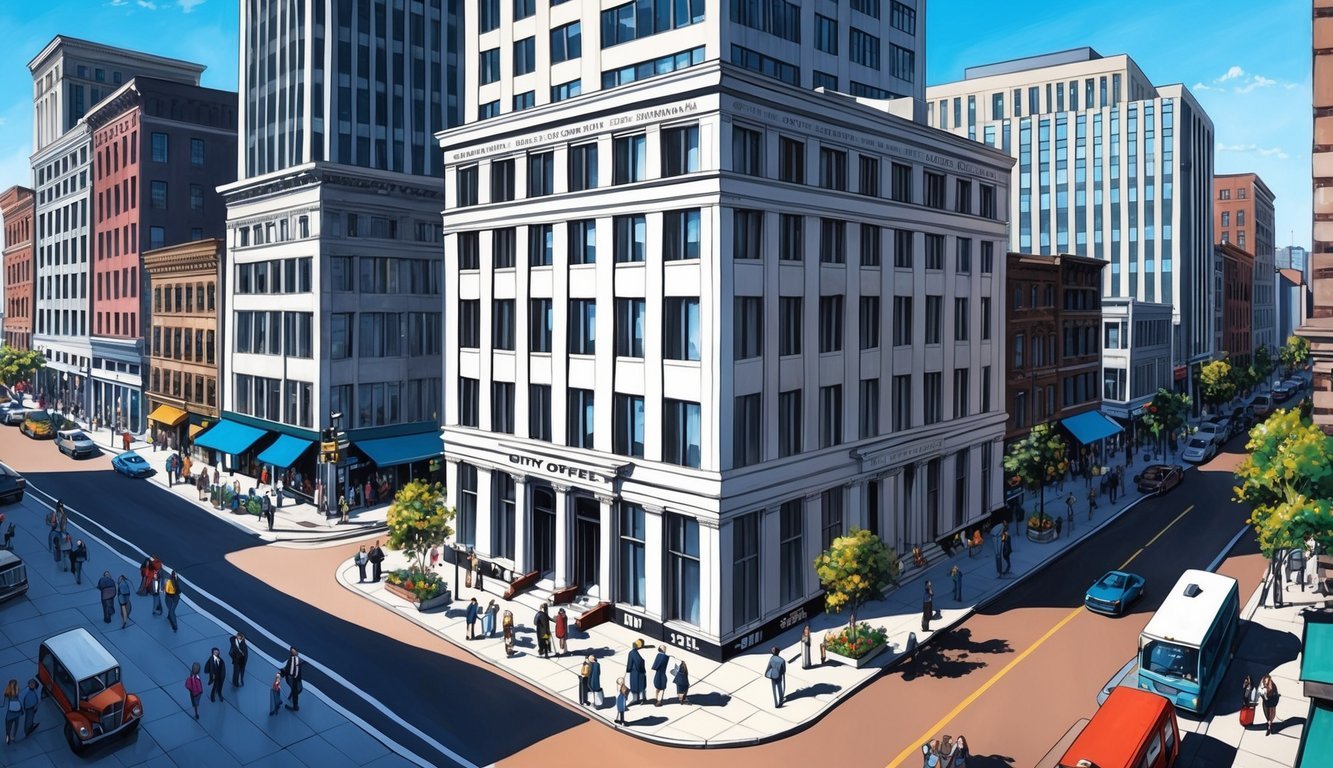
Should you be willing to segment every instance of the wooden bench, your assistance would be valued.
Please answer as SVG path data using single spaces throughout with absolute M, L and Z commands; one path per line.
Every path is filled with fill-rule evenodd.
M 579 589 L 579 585 L 569 585 L 565 587 L 553 590 L 551 603 L 559 605 L 571 603 L 578 593 Z
M 510 582 L 508 587 L 504 592 L 502 596 L 505 600 L 513 600 L 515 596 L 524 590 L 529 588 L 536 584 L 540 579 L 540 571 L 532 571 L 516 578 Z
M 583 631 L 612 620 L 613 612 L 612 605 L 608 602 L 600 602 L 583 613 L 576 619 L 575 624 L 576 629 Z

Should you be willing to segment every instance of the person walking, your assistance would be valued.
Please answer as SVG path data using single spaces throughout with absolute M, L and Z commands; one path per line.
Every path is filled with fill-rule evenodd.
M 503 614 L 502 619 L 502 632 L 504 640 L 504 645 L 506 657 L 512 657 L 514 649 L 514 624 L 512 611 L 506 609 Z
M 3 702 L 5 721 L 6 744 L 11 744 L 17 740 L 20 720 L 22 713 L 22 704 L 19 694 L 18 681 L 11 678 L 4 690 Z
M 1276 718 L 1276 709 L 1280 696 L 1278 689 L 1270 675 L 1264 675 L 1260 682 L 1259 689 L 1259 694 L 1266 722 L 1266 735 L 1271 735 L 1274 722 Z
M 1094 511 L 1097 509 L 1097 494 L 1095 489 L 1090 489 L 1088 495 L 1088 520 L 1092 520 Z
M 224 701 L 222 689 L 225 680 L 226 665 L 220 654 L 220 650 L 216 647 L 212 647 L 210 655 L 204 666 L 204 673 L 208 676 L 210 702 L 216 701 Z
M 969 760 L 970 754 L 966 740 L 964 736 L 960 735 L 954 740 L 946 765 L 955 768 L 965 768 L 968 758 Z
M 35 719 L 40 699 L 37 680 L 29 679 L 27 687 L 22 696 L 22 702 L 24 718 L 24 738 L 30 735 L 39 725 Z
M 303 688 L 301 662 L 297 650 L 293 645 L 290 649 L 289 659 L 282 668 L 281 676 L 287 680 L 289 687 L 289 692 L 287 708 L 299 712 L 299 697 Z
M 654 671 L 653 680 L 653 686 L 655 693 L 655 701 L 654 706 L 660 707 L 667 685 L 667 668 L 670 661 L 663 645 L 658 645 L 658 651 L 650 668 Z
M 200 678 L 200 666 L 198 662 L 192 664 L 190 673 L 185 682 L 185 686 L 190 696 L 191 705 L 193 709 L 195 720 L 199 719 L 198 705 L 203 692 L 203 684 Z
M 479 613 L 479 604 L 474 596 L 469 602 L 466 609 L 466 636 L 468 640 L 475 640 L 475 626 Z
M 482 636 L 485 638 L 493 637 L 495 629 L 499 608 L 498 603 L 492 598 L 488 604 L 482 615 Z
M 1107 486 L 1111 504 L 1115 504 L 1116 502 L 1118 490 L 1118 485 L 1116 478 L 1117 470 L 1113 467 L 1107 477 Z
M 56 526 L 60 532 L 64 533 L 67 528 L 67 512 L 63 500 L 57 500 L 55 511 L 54 510 Z
M 1067 508 L 1067 520 L 1072 523 L 1074 518 L 1074 508 L 1076 501 L 1076 499 L 1072 491 L 1066 497 L 1065 501 Z
M 368 559 L 372 567 L 372 582 L 377 583 L 381 580 L 381 574 L 382 562 L 386 558 L 378 540 L 377 539 L 368 554 Z
M 926 580 L 924 585 L 923 594 L 922 620 L 921 627 L 923 632 L 929 632 L 929 624 L 933 616 L 934 611 L 933 604 L 933 587 L 930 580 Z
M 771 655 L 767 663 L 764 674 L 770 681 L 774 698 L 775 708 L 782 708 L 785 695 L 785 680 L 786 662 L 781 656 L 778 646 L 772 646 Z
M 584 661 L 580 668 L 578 675 L 578 683 L 579 685 L 578 694 L 579 706 L 588 706 L 589 691 L 590 661 L 593 657 L 589 656 Z
M 533 623 L 537 641 L 538 654 L 543 658 L 549 657 L 550 652 L 550 618 L 548 612 L 548 607 L 547 603 L 542 603 L 534 616 Z
M 165 470 L 169 488 L 174 485 L 175 467 L 175 455 L 169 455 L 166 460 L 165 465 Z
M 958 565 L 954 564 L 951 569 L 950 573 L 953 589 L 953 598 L 955 602 L 962 602 L 962 572 Z M 1004 533 L 1007 535 L 1007 531 Z
M 81 584 L 82 573 L 84 565 L 88 558 L 88 551 L 85 543 L 80 538 L 72 551 L 71 561 L 76 580 L 76 584 Z
M 129 579 L 122 573 L 117 581 L 117 594 L 120 614 L 122 621 L 122 629 L 127 627 L 132 608 L 131 601 L 131 589 Z
M 62 555 L 60 549 L 60 543 L 62 535 L 53 520 L 48 536 L 48 548 L 53 554 L 54 561 L 59 565 L 62 561 Z
M 644 646 L 644 640 L 636 639 L 633 643 L 627 655 L 626 673 L 631 699 L 630 704 L 644 703 L 647 685 L 646 667 L 640 651 Z
M 63 561 L 62 566 L 62 571 L 67 570 L 72 570 L 72 566 L 69 565 L 73 548 L 73 541 L 69 533 L 64 533 L 60 539 L 60 556 Z
M 1011 571 L 1012 541 L 1007 531 L 1002 533 L 1001 540 L 1001 554 L 1004 561 L 1004 574 L 1008 575 Z
M 206 471 L 201 471 L 196 480 L 196 488 L 199 501 L 207 501 L 208 493 L 209 486 Z
M 366 580 L 366 566 L 368 562 L 368 558 L 365 546 L 361 545 L 354 557 L 354 561 L 358 570 L 358 583 L 364 583 Z
M 557 612 L 554 622 L 554 633 L 557 643 L 558 651 L 558 655 L 562 657 L 567 655 L 567 649 L 568 617 L 565 608 L 560 608 Z
M 182 595 L 182 587 L 177 572 L 173 570 L 169 578 L 166 580 L 163 591 L 166 596 L 165 600 L 168 620 L 174 632 L 178 630 L 176 615 L 176 610 Z
M 244 685 L 245 671 L 249 653 L 248 642 L 243 633 L 239 631 L 230 639 L 229 654 L 232 664 L 232 687 L 240 687 Z
M 104 620 L 104 623 L 111 623 L 117 592 L 117 588 L 116 581 L 111 577 L 109 570 L 104 572 L 103 576 L 97 581 L 96 587 L 99 591 Z
M 150 591 L 153 601 L 153 616 L 161 615 L 163 611 L 162 599 L 163 583 L 165 576 L 160 560 L 154 558 L 155 566 L 153 572 L 153 576 L 150 586 Z
M 132 434 L 127 430 L 122 433 L 122 441 L 123 449 L 126 453 L 131 450 Z
M 589 668 L 588 679 L 588 687 L 595 709 L 602 709 L 604 702 L 604 696 L 600 680 L 600 663 L 595 655 L 590 654 L 585 658 Z
M 614 722 L 618 725 L 624 726 L 627 725 L 625 714 L 629 705 L 629 701 L 628 697 L 629 691 L 623 677 L 617 679 L 616 683 L 617 687 L 617 693 L 615 702 L 617 714 Z
M 683 659 L 678 661 L 672 671 L 673 684 L 675 684 L 679 704 L 684 704 L 688 703 L 688 692 L 690 683 L 688 669 L 685 661 Z
M 276 673 L 270 688 L 270 708 L 269 715 L 273 716 L 281 709 L 282 703 L 281 686 L 282 688 L 282 675 L 280 671 Z
M 802 669 L 810 669 L 812 665 L 811 658 L 811 646 L 812 640 L 809 625 L 804 626 L 801 638 L 802 654 Z

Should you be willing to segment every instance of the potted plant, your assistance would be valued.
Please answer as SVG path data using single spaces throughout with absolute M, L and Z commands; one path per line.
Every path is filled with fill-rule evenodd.
M 386 589 L 393 594 L 414 604 L 419 611 L 425 611 L 443 605 L 449 604 L 452 600 L 447 584 L 438 574 L 413 568 L 394 570 L 388 574 L 386 580 Z
M 1027 536 L 1029 540 L 1035 541 L 1043 543 L 1047 543 L 1055 539 L 1058 531 L 1052 518 L 1043 516 L 1031 516 L 1027 522 Z
M 441 578 L 426 566 L 426 556 L 433 547 L 442 546 L 453 533 L 450 523 L 456 512 L 444 503 L 444 488 L 439 484 L 416 480 L 402 487 L 396 494 L 387 514 L 386 524 L 389 532 L 389 547 L 403 551 L 410 559 L 410 567 L 399 572 L 396 584 L 392 573 L 388 581 L 390 591 L 414 602 L 420 611 L 451 602 L 451 597 Z
M 826 635 L 826 647 L 832 652 L 831 638 L 838 637 L 840 651 L 834 653 L 847 664 L 858 668 L 887 645 L 887 633 L 856 621 L 856 610 L 869 600 L 878 598 L 890 583 L 895 581 L 901 568 L 897 556 L 874 534 L 862 529 L 852 529 L 849 533 L 834 540 L 829 549 L 815 559 L 815 569 L 821 585 L 825 591 L 825 607 L 827 612 L 840 612 L 845 606 L 849 613 L 849 623 L 836 635 Z
M 255 517 L 260 517 L 262 510 L 261 503 L 259 497 L 255 496 L 248 496 L 244 505 L 244 510 Z
M 888 633 L 884 627 L 871 627 L 867 622 L 860 622 L 855 625 L 843 627 L 834 632 L 827 633 L 824 637 L 825 648 L 827 656 L 844 664 L 858 669 L 863 667 L 888 646 Z

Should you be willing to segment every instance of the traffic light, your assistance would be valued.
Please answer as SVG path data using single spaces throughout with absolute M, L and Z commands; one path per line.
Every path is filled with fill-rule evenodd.
M 340 459 L 337 440 L 326 440 L 321 442 L 321 458 L 324 463 L 338 463 Z

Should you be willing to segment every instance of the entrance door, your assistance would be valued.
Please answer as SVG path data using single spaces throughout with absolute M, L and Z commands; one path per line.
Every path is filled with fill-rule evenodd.
M 573 579 L 584 593 L 598 584 L 600 573 L 600 505 L 597 500 L 585 497 L 577 497 L 575 501 L 575 527 Z
M 533 490 L 532 518 L 533 569 L 543 574 L 552 573 L 555 565 L 556 523 L 556 499 L 554 491 L 550 488 L 538 487 Z

